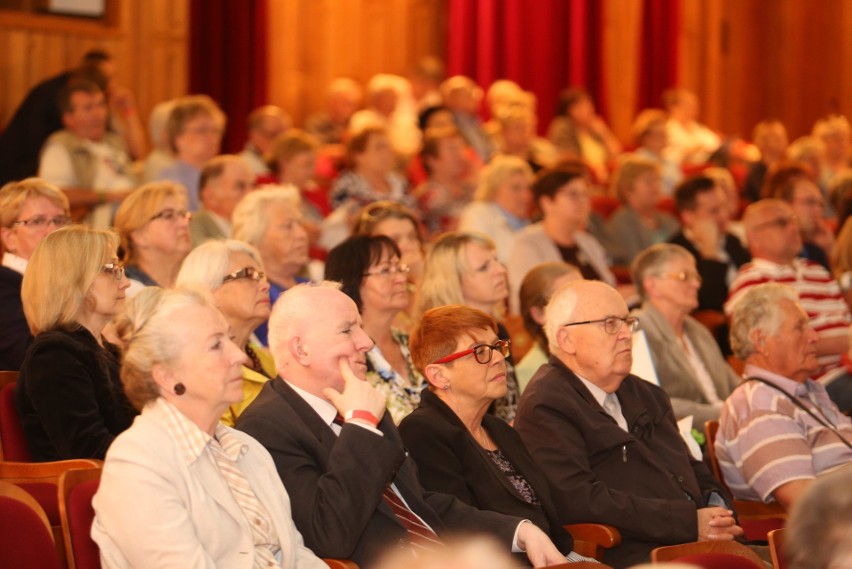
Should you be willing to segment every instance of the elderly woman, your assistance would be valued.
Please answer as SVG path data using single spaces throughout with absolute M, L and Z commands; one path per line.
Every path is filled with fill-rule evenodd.
M 696 428 L 702 428 L 706 421 L 718 419 L 724 401 L 739 383 L 739 378 L 725 360 L 715 340 L 706 327 L 688 315 L 698 307 L 698 291 L 702 280 L 696 268 L 694 257 L 682 246 L 671 244 L 657 244 L 642 252 L 635 260 L 632 267 L 633 280 L 643 301 L 641 308 L 632 312 L 639 318 L 641 329 L 644 330 L 660 385 L 670 396 L 675 415 L 679 419 L 692 414 Z
M 502 313 L 508 293 L 506 269 L 498 259 L 494 244 L 486 235 L 464 232 L 450 232 L 442 235 L 434 242 L 427 256 L 416 313 L 421 315 L 432 308 L 449 304 L 461 304 L 476 308 L 494 317 Z M 494 413 L 510 423 L 514 418 L 519 392 L 513 361 L 508 357 L 507 394 L 495 402 Z M 498 323 L 500 339 L 511 339 L 505 327 Z
M 243 350 L 246 360 L 242 367 L 243 396 L 240 401 L 229 406 L 222 418 L 222 422 L 228 426 L 234 426 L 237 417 L 256 397 L 265 382 L 276 375 L 275 365 L 271 356 L 253 336 L 253 331 L 268 319 L 270 314 L 269 286 L 259 252 L 249 244 L 234 240 L 221 241 L 209 241 L 194 249 L 186 258 L 177 279 L 177 286 L 200 286 L 210 291 L 216 306 L 228 322 L 232 341 Z
M 123 309 L 128 282 L 117 257 L 118 239 L 113 233 L 74 225 L 46 236 L 31 257 L 23 280 L 22 293 L 24 311 L 34 338 L 22 365 L 15 393 L 15 401 L 33 461 L 52 461 L 79 458 L 102 459 L 115 437 L 130 426 L 135 413 L 125 397 L 119 378 L 119 355 L 117 349 L 102 337 L 103 328 Z
M 590 188 L 587 168 L 580 162 L 570 161 L 540 173 L 533 186 L 533 193 L 543 216 L 543 220 L 520 231 L 512 240 L 508 264 L 510 270 L 509 277 L 513 293 L 511 299 L 511 312 L 518 313 L 518 303 L 517 292 L 524 277 L 531 268 L 543 262 L 563 261 L 578 267 L 584 279 L 601 280 L 615 287 L 616 281 L 609 267 L 609 261 L 606 251 L 597 239 L 585 231 L 591 211 Z
M 189 224 L 192 214 L 188 211 L 186 190 L 180 185 L 172 182 L 153 182 L 144 185 L 131 192 L 118 209 L 115 219 L 115 228 L 120 237 L 123 254 L 122 260 L 127 268 L 127 276 L 132 283 L 127 296 L 133 296 L 146 286 L 157 286 L 168 287 L 174 285 L 181 263 L 191 249 Z
M 199 196 L 201 169 L 208 160 L 219 154 L 222 136 L 224 131 L 226 119 L 225 115 L 212 99 L 205 95 L 192 95 L 175 100 L 174 105 L 170 113 L 166 127 L 170 147 L 177 160 L 174 164 L 161 170 L 157 176 L 157 180 L 167 180 L 179 183 L 185 187 L 188 193 L 188 211 L 197 211 L 199 207 Z
M 620 160 L 613 177 L 612 189 L 622 205 L 607 222 L 607 230 L 613 247 L 612 260 L 616 265 L 629 266 L 637 254 L 651 245 L 664 242 L 680 228 L 676 217 L 657 208 L 661 196 L 662 182 L 659 165 L 649 160 L 635 155 L 628 155 Z
M 662 193 L 667 196 L 673 195 L 675 187 L 683 180 L 683 172 L 678 162 L 668 157 L 666 150 L 668 143 L 668 136 L 666 125 L 668 118 L 665 112 L 660 109 L 646 109 L 639 113 L 634 122 L 632 130 L 633 138 L 636 145 L 635 153 L 639 156 L 652 161 L 659 166 L 662 179 Z
M 68 199 L 62 191 L 55 186 L 37 178 L 30 178 L 17 182 L 12 182 L 0 188 L 0 238 L 3 253 L 0 268 L 0 330 L 4 330 L 0 338 L 0 370 L 19 370 L 27 349 L 32 340 L 23 309 L 21 290 L 23 275 L 29 260 L 38 244 L 49 234 L 57 229 L 70 223 Z
M 482 171 L 474 199 L 462 212 L 459 221 L 459 229 L 468 232 L 475 231 L 488 236 L 496 245 L 499 259 L 504 263 L 508 258 L 511 242 L 516 232 L 528 225 L 533 204 L 533 196 L 529 186 L 533 180 L 532 171 L 526 161 L 518 157 L 501 155 L 495 157 Z
M 295 285 L 310 280 L 299 275 L 308 261 L 308 234 L 302 222 L 299 195 L 281 187 L 271 187 L 250 192 L 234 209 L 232 239 L 248 243 L 258 250 L 269 282 L 270 303 L 274 304 L 283 291 Z M 268 345 L 268 330 L 265 321 L 254 332 L 263 346 Z
M 423 378 L 413 366 L 408 349 L 408 335 L 392 326 L 397 315 L 409 307 L 409 298 L 406 275 L 409 267 L 402 263 L 400 250 L 390 238 L 382 235 L 376 236 L 358 235 L 349 238 L 329 252 L 325 268 L 325 279 L 341 282 L 344 293 L 351 297 L 358 307 L 364 329 L 375 344 L 367 354 L 367 380 L 382 392 L 394 422 L 398 423 L 416 407 L 420 400 L 420 393 L 424 386 Z
M 317 157 L 319 146 L 318 140 L 309 134 L 298 129 L 291 129 L 276 138 L 263 158 L 271 174 L 257 179 L 259 184 L 269 183 L 286 185 L 291 184 L 298 188 L 303 199 L 305 217 L 318 226 L 324 217 L 332 211 L 326 189 L 320 188 L 316 181 Z
M 362 207 L 379 200 L 394 200 L 413 207 L 415 201 L 407 195 L 408 186 L 406 180 L 395 171 L 395 158 L 386 130 L 378 127 L 368 127 L 355 134 L 347 144 L 347 158 L 350 168 L 338 177 L 331 189 L 331 204 L 334 210 L 324 223 L 321 244 L 329 249 L 338 244 L 349 235 L 357 213 Z
M 516 432 L 504 422 L 486 413 L 490 405 L 506 395 L 507 387 L 507 370 L 506 359 L 510 352 L 510 341 L 499 339 L 497 324 L 492 316 L 469 306 L 447 305 L 427 311 L 411 339 L 412 359 L 428 381 L 428 390 L 423 391 L 420 406 L 402 422 L 399 428 L 404 443 L 418 467 L 420 481 L 426 490 L 449 494 L 475 507 L 528 519 L 548 534 L 559 550 L 568 554 L 569 562 L 585 559 L 572 552 L 573 539 L 562 527 L 550 494 L 547 480 L 525 448 Z
M 206 293 L 199 289 L 165 290 L 151 287 L 136 297 L 116 325 L 125 347 L 121 375 L 129 398 L 142 414 L 110 448 L 93 506 L 96 514 L 91 533 L 99 548 L 104 569 L 156 566 L 238 568 L 272 567 L 321 569 L 326 566 L 306 548 L 291 519 L 289 499 L 268 452 L 255 439 L 218 423 L 223 413 L 242 398 L 241 365 L 247 360 L 240 347 L 231 341 L 228 323 Z
M 400 251 L 402 263 L 409 267 L 408 279 L 415 285 L 421 281 L 424 260 L 423 241 L 420 231 L 420 225 L 412 210 L 398 203 L 390 201 L 380 201 L 369 205 L 362 209 L 355 227 L 354 233 L 368 235 L 384 235 L 391 238 L 396 244 Z
M 543 329 L 544 323 L 544 310 L 553 292 L 567 282 L 582 278 L 577 268 L 564 262 L 550 262 L 536 266 L 525 276 L 519 292 L 521 313 L 525 329 L 533 340 L 533 346 L 524 356 L 515 368 L 520 392 L 524 390 L 540 366 L 546 363 L 550 356 L 550 352 L 547 339 Z

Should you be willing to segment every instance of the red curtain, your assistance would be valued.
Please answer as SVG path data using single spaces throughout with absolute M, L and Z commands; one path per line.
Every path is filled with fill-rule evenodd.
M 486 89 L 493 81 L 503 78 L 512 80 L 538 96 L 539 131 L 544 132 L 555 114 L 559 91 L 569 86 L 584 86 L 594 98 L 599 112 L 606 116 L 607 102 L 604 98 L 604 75 L 602 71 L 602 45 L 603 3 L 596 0 L 491 0 L 449 0 L 448 70 L 451 75 L 460 74 L 471 77 Z
M 190 92 L 196 94 L 206 94 L 215 99 L 229 118 L 222 146 L 223 152 L 237 152 L 241 150 L 247 138 L 246 119 L 249 111 L 267 102 L 267 0 L 190 0 Z
M 639 92 L 637 99 L 637 112 L 647 108 L 659 108 L 661 96 L 665 89 L 676 86 L 678 81 L 678 31 L 680 24 L 680 0 L 644 0 L 643 4 Z

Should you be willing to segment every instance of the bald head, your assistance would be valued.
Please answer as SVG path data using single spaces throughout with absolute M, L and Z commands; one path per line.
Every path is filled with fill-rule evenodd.
M 801 253 L 802 243 L 797 219 L 790 205 L 783 201 L 775 199 L 764 199 L 747 206 L 743 216 L 743 223 L 745 227 L 749 243 L 749 247 L 752 257 L 764 259 L 780 264 L 789 264 Z

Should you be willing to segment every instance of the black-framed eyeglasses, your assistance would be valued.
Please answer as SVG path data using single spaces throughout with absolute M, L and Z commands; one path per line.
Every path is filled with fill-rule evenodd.
M 603 323 L 603 325 L 605 332 L 612 335 L 616 334 L 621 330 L 622 326 L 626 324 L 631 332 L 638 330 L 639 320 L 637 317 L 621 317 L 611 316 L 602 319 L 590 320 L 586 321 L 563 324 L 564 327 L 599 323 Z
M 223 284 L 231 281 L 243 279 L 247 279 L 258 282 L 266 278 L 265 272 L 259 270 L 253 267 L 247 267 L 226 275 L 223 279 Z
M 689 281 L 701 285 L 703 281 L 701 275 L 696 272 L 686 271 L 680 271 L 676 272 L 664 272 L 655 274 L 654 276 L 676 280 L 683 282 Z
M 16 221 L 11 224 L 12 226 L 17 225 L 23 225 L 26 227 L 34 229 L 40 229 L 50 225 L 52 225 L 57 228 L 65 226 L 71 223 L 70 217 L 66 216 L 58 216 L 50 217 L 42 215 L 38 215 L 28 219 Z
M 186 219 L 188 222 L 192 217 L 192 212 L 185 210 L 177 210 L 173 208 L 165 208 L 150 218 L 150 221 L 161 219 L 169 222 L 177 220 Z
M 511 341 L 507 339 L 499 340 L 493 345 L 481 344 L 466 350 L 451 354 L 432 363 L 437 364 L 448 363 L 468 355 L 473 354 L 477 362 L 481 364 L 487 364 L 492 360 L 493 352 L 497 349 L 505 359 L 511 354 Z
M 397 264 L 389 265 L 381 269 L 365 272 L 362 276 L 373 276 L 386 277 L 398 274 L 407 274 L 410 272 L 410 268 L 407 264 Z
M 101 270 L 104 272 L 111 272 L 114 278 L 118 281 L 122 280 L 125 276 L 125 267 L 123 264 L 116 262 L 111 262 L 103 265 Z
M 798 225 L 798 217 L 794 215 L 786 216 L 760 223 L 754 226 L 753 230 L 768 228 L 776 228 L 784 230 L 791 225 Z

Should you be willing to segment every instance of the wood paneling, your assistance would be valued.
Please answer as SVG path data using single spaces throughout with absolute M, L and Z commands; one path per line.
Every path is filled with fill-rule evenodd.
M 102 23 L 76 18 L 22 14 L 0 10 L 0 120 L 0 124 L 5 124 L 28 90 L 42 80 L 76 66 L 84 52 L 96 46 L 112 52 L 117 64 L 116 82 L 129 88 L 136 94 L 138 107 L 145 125 L 151 108 L 158 102 L 184 94 L 187 87 L 188 0 L 122 0 L 114 3 L 115 8 L 111 23 Z

